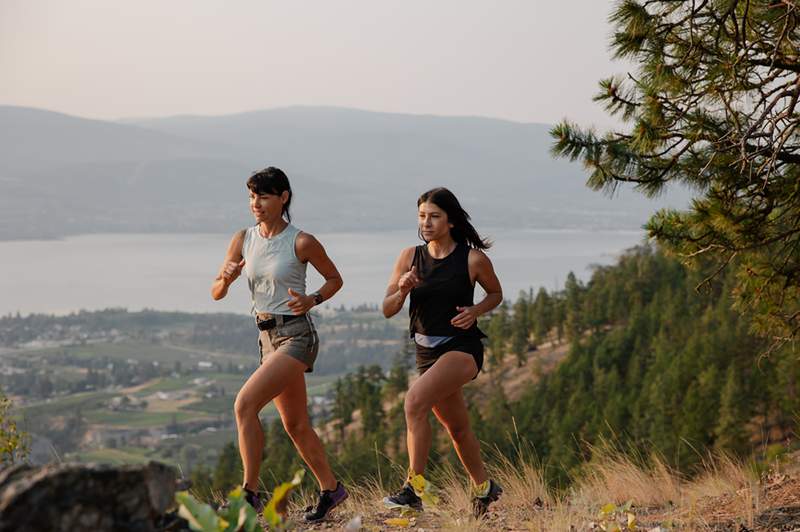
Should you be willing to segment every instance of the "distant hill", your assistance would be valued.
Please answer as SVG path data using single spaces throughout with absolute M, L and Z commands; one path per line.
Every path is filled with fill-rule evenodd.
M 113 122 L 90 120 L 37 109 L 0 106 L 0 239 L 52 237 L 86 232 L 228 232 L 250 222 L 243 184 L 250 172 L 268 165 L 280 166 L 289 174 L 296 192 L 295 213 L 299 224 L 311 230 L 375 230 L 406 227 L 414 223 L 415 198 L 423 191 L 437 185 L 451 186 L 479 224 L 496 226 L 636 228 L 657 206 L 686 204 L 687 193 L 677 192 L 654 203 L 629 192 L 613 201 L 584 187 L 585 176 L 581 167 L 549 157 L 549 126 L 473 117 L 446 117 L 394 114 L 325 107 L 292 107 L 213 117 L 183 116 Z

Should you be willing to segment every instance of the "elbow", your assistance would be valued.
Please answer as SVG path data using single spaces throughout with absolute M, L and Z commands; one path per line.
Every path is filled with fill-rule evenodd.
M 212 300 L 217 301 L 223 298 L 225 294 L 224 291 L 220 290 L 217 286 L 213 286 L 211 290 L 211 294 Z
M 382 312 L 385 318 L 388 319 L 394 316 L 400 310 L 394 309 L 393 310 L 392 306 L 384 301 L 383 305 L 382 306 Z

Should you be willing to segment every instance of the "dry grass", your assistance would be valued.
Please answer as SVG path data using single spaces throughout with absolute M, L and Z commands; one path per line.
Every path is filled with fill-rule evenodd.
M 504 487 L 504 494 L 481 521 L 471 517 L 471 487 L 467 476 L 459 465 L 444 464 L 431 471 L 440 503 L 419 514 L 412 514 L 411 530 L 451 530 L 461 532 L 493 531 L 497 530 L 580 531 L 598 529 L 600 508 L 611 502 L 620 505 L 631 500 L 640 530 L 648 530 L 660 526 L 683 530 L 739 530 L 742 525 L 748 530 L 767 530 L 763 524 L 771 509 L 791 506 L 799 502 L 800 470 L 790 466 L 800 464 L 800 453 L 768 482 L 769 491 L 745 463 L 726 456 L 709 457 L 702 465 L 702 472 L 691 481 L 674 472 L 661 460 L 655 458 L 645 461 L 632 459 L 619 452 L 597 449 L 593 461 L 585 465 L 584 470 L 568 492 L 558 495 L 547 489 L 542 469 L 534 460 L 524 460 L 521 455 L 514 460 L 499 455 L 493 461 L 489 474 Z M 402 528 L 386 524 L 387 519 L 401 516 L 397 512 L 384 509 L 381 500 L 390 491 L 399 486 L 386 486 L 378 478 L 347 487 L 351 496 L 328 522 L 310 528 L 298 523 L 303 507 L 316 497 L 311 492 L 294 495 L 289 513 L 296 530 L 339 530 L 354 517 L 361 516 L 362 531 L 390 531 Z M 800 527 L 800 513 L 795 521 L 780 521 L 781 525 Z
M 639 507 L 657 507 L 677 504 L 682 500 L 681 477 L 673 471 L 657 456 L 652 457 L 649 465 L 642 465 L 627 455 L 603 446 L 593 450 L 593 460 L 585 466 L 582 475 L 576 480 L 573 498 L 576 503 L 584 505 L 591 502 L 603 504 L 609 503 L 622 504 L 628 501 Z

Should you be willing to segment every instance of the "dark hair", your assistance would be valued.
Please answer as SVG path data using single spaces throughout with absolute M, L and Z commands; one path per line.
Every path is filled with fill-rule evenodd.
M 254 172 L 247 182 L 247 188 L 257 195 L 266 194 L 281 195 L 284 191 L 288 191 L 289 195 L 288 201 L 283 205 L 282 214 L 290 223 L 291 217 L 289 210 L 292 198 L 292 192 L 288 178 L 284 172 L 278 168 L 274 167 L 268 167 L 264 169 Z
M 418 208 L 422 203 L 429 202 L 434 204 L 446 212 L 448 218 L 448 222 L 453 225 L 451 231 L 451 235 L 454 240 L 459 243 L 466 243 L 469 247 L 481 250 L 485 250 L 491 247 L 492 243 L 488 240 L 481 237 L 470 222 L 470 216 L 461 206 L 457 198 L 449 189 L 442 187 L 437 187 L 422 194 L 417 201 Z M 419 231 L 420 238 L 424 240 L 420 232 Z

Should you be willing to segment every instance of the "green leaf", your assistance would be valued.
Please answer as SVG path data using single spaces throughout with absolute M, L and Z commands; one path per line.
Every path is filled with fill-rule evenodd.
M 616 505 L 612 503 L 607 504 L 601 508 L 599 514 L 601 518 L 605 518 L 611 516 L 617 509 Z
M 636 530 L 637 526 L 637 522 L 636 517 L 633 513 L 627 513 L 627 526 L 628 530 Z
M 433 494 L 430 483 L 420 474 L 411 476 L 410 481 L 411 485 L 415 492 L 421 499 L 425 505 L 432 506 L 436 506 L 439 501 L 438 497 Z
M 306 471 L 301 469 L 296 472 L 291 482 L 282 483 L 273 490 L 272 497 L 269 502 L 265 507 L 262 515 L 271 529 L 278 529 L 282 526 L 284 516 L 286 512 L 286 508 L 289 493 L 301 483 Z
M 243 488 L 237 487 L 228 494 L 228 504 L 226 509 L 220 512 L 220 516 L 226 520 L 229 524 L 224 530 L 226 532 L 236 532 L 240 531 L 251 532 L 256 530 L 257 520 L 257 514 L 250 504 L 245 501 Z
M 175 494 L 176 502 L 180 505 L 178 515 L 187 521 L 192 530 L 200 532 L 219 532 L 228 528 L 228 522 L 218 517 L 213 508 L 206 504 L 199 502 L 186 491 L 182 491 Z

